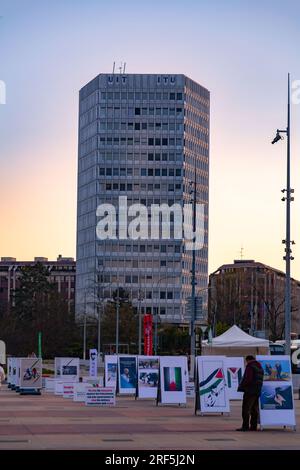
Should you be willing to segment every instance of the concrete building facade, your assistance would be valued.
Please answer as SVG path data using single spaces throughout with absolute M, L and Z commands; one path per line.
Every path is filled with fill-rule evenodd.
M 133 304 L 140 304 L 142 312 L 157 314 L 162 322 L 182 323 L 185 318 L 186 300 L 191 294 L 191 277 L 192 251 L 187 251 L 184 239 L 119 239 L 98 240 L 96 229 L 99 219 L 96 214 L 97 207 L 102 204 L 111 204 L 115 207 L 118 219 L 119 196 L 126 196 L 128 207 L 139 202 L 149 208 L 154 204 L 181 205 L 191 202 L 191 189 L 196 175 L 196 200 L 204 206 L 204 243 L 201 249 L 196 250 L 196 268 L 197 292 L 203 296 L 203 310 L 207 312 L 208 250 L 209 128 L 210 110 L 210 96 L 208 90 L 184 75 L 132 74 L 100 74 L 80 90 L 79 103 L 77 242 L 76 315 L 96 314 L 97 306 L 103 299 L 112 297 L 112 292 L 121 287 L 128 291 Z
M 19 286 L 19 279 L 21 272 L 21 268 L 25 266 L 32 266 L 39 262 L 43 264 L 47 269 L 49 273 L 49 281 L 56 284 L 58 292 L 60 292 L 68 303 L 70 309 L 74 306 L 75 296 L 75 287 L 76 263 L 73 258 L 65 258 L 59 255 L 56 261 L 51 261 L 44 257 L 35 257 L 33 261 L 19 261 L 15 258 L 11 257 L 2 257 L 0 263 L 0 308 L 3 312 L 11 305 L 13 305 L 14 293 Z

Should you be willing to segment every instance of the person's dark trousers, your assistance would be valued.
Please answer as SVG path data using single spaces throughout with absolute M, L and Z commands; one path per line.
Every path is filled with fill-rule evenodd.
M 249 419 L 250 421 L 250 429 L 255 430 L 257 429 L 258 419 L 258 410 L 259 408 L 258 403 L 259 397 L 260 396 L 251 394 L 251 395 L 244 393 L 243 399 L 242 410 L 242 415 L 243 423 L 242 427 L 245 431 L 249 429 Z

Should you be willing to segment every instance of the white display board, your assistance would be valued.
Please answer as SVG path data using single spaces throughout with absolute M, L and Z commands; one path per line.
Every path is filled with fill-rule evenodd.
M 92 377 L 97 377 L 97 372 L 98 354 L 97 349 L 90 349 L 89 352 L 89 375 Z
M 59 379 L 55 379 L 55 383 L 54 392 L 55 395 L 59 395 L 62 396 L 63 394 L 63 386 L 65 382 Z
M 118 366 L 117 364 L 118 360 L 118 356 L 116 355 L 106 355 L 104 360 L 105 364 L 105 386 L 107 387 L 111 387 L 111 386 L 116 388 L 117 382 L 117 370 Z
M 118 355 L 118 390 L 119 394 L 136 394 L 137 380 L 137 357 L 134 355 Z
M 195 398 L 195 386 L 194 382 L 186 382 L 186 394 L 187 398 Z
M 10 357 L 8 358 L 7 359 L 7 383 L 10 384 L 11 384 L 12 376 L 12 358 Z
M 296 426 L 292 379 L 291 362 L 290 357 L 286 355 L 271 356 L 259 355 L 255 358 L 262 366 L 264 373 L 264 380 L 259 401 L 260 419 L 260 423 L 261 427 L 270 426 Z
M 46 392 L 54 392 L 55 388 L 55 381 L 56 379 L 52 377 L 46 377 L 45 380 L 45 388 Z
M 104 386 L 103 376 L 93 377 L 87 376 L 83 376 L 82 379 L 83 383 L 87 383 L 92 385 L 96 385 L 96 384 L 100 386 Z
M 230 411 L 230 406 L 225 377 L 226 367 L 226 356 L 200 356 L 196 358 L 197 370 L 197 385 L 198 389 L 197 392 L 199 399 L 199 403 L 196 403 L 196 410 L 200 408 L 201 413 L 221 413 Z
M 11 385 L 16 386 L 17 378 L 17 358 L 13 357 L 11 359 Z
M 115 388 L 113 387 L 91 387 L 86 390 L 86 394 L 85 403 L 88 406 L 102 406 L 100 407 L 109 406 L 115 406 Z
M 228 390 L 228 394 L 229 400 L 243 400 L 243 393 L 237 391 L 238 386 L 242 379 L 244 372 L 244 358 L 240 357 L 226 357 L 226 382 Z
M 57 357 L 59 358 L 55 358 L 55 378 L 69 382 L 73 381 L 77 382 L 79 378 L 80 367 L 79 366 L 79 358 L 67 358 L 61 357 L 63 358 Z
M 15 366 L 16 370 L 15 381 L 15 386 L 18 387 L 20 386 L 20 364 L 21 358 L 15 358 Z
M 54 372 L 55 372 L 54 376 L 57 380 L 58 379 L 60 378 L 60 373 L 61 373 L 60 369 L 60 365 L 61 361 L 62 358 L 58 357 L 55 357 L 54 362 Z
M 74 383 L 74 390 L 73 401 L 78 402 L 85 402 L 86 398 L 86 391 L 91 388 L 91 385 L 88 383 Z
M 74 382 L 72 383 L 64 383 L 63 386 L 63 398 L 73 399 L 74 393 L 74 388 L 75 384 Z
M 6 364 L 6 346 L 4 341 L 2 340 L 0 340 L 0 364 Z
M 15 387 L 19 386 L 20 378 L 20 371 L 19 366 L 20 358 L 14 357 L 10 359 L 12 360 L 11 361 L 12 372 L 11 379 L 11 384 Z
M 31 357 L 33 358 L 22 358 L 19 360 L 20 380 L 20 388 L 25 389 L 42 389 L 42 358 Z
M 138 387 L 137 394 L 138 398 L 152 398 L 156 399 L 157 395 L 158 382 L 159 378 L 159 356 L 137 356 L 138 380 Z
M 74 386 L 75 383 L 76 385 L 76 382 L 72 381 L 68 382 L 64 380 L 56 379 L 55 378 L 54 393 L 55 395 L 62 396 L 64 395 L 64 387 L 65 385 L 70 386 Z
M 164 404 L 186 404 L 186 381 L 187 359 L 185 356 L 160 356 L 160 373 L 159 394 L 158 401 Z

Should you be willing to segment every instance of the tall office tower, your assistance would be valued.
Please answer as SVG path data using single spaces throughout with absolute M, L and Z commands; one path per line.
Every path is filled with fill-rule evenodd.
M 196 294 L 203 299 L 203 312 L 207 310 L 208 244 L 209 137 L 209 116 L 210 104 L 209 91 L 184 75 L 134 74 L 100 74 L 80 90 L 77 233 L 76 312 L 78 316 L 85 314 L 96 314 L 99 301 L 112 297 L 112 292 L 122 287 L 128 292 L 134 304 L 140 307 L 142 313 L 151 312 L 161 322 L 183 323 L 188 299 L 191 295 L 192 251 L 187 250 L 184 238 L 133 239 L 119 236 L 119 225 L 114 239 L 100 240 L 95 230 L 100 218 L 96 213 L 97 206 L 104 204 L 113 204 L 119 222 L 119 196 L 126 196 L 128 208 L 134 204 L 139 203 L 149 207 L 149 222 L 151 217 L 150 207 L 154 204 L 182 204 L 191 202 L 194 181 L 196 176 L 196 202 L 204 204 L 204 246 L 195 252 L 196 280 Z M 171 225 L 175 223 L 170 215 Z

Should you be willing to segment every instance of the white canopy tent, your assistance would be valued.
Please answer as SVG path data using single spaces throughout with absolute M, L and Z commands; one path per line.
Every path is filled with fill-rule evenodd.
M 269 354 L 269 340 L 254 337 L 244 332 L 238 327 L 234 325 L 223 334 L 212 339 L 211 344 L 203 344 L 202 349 L 202 355 L 224 355 L 231 356 L 253 354 Z

